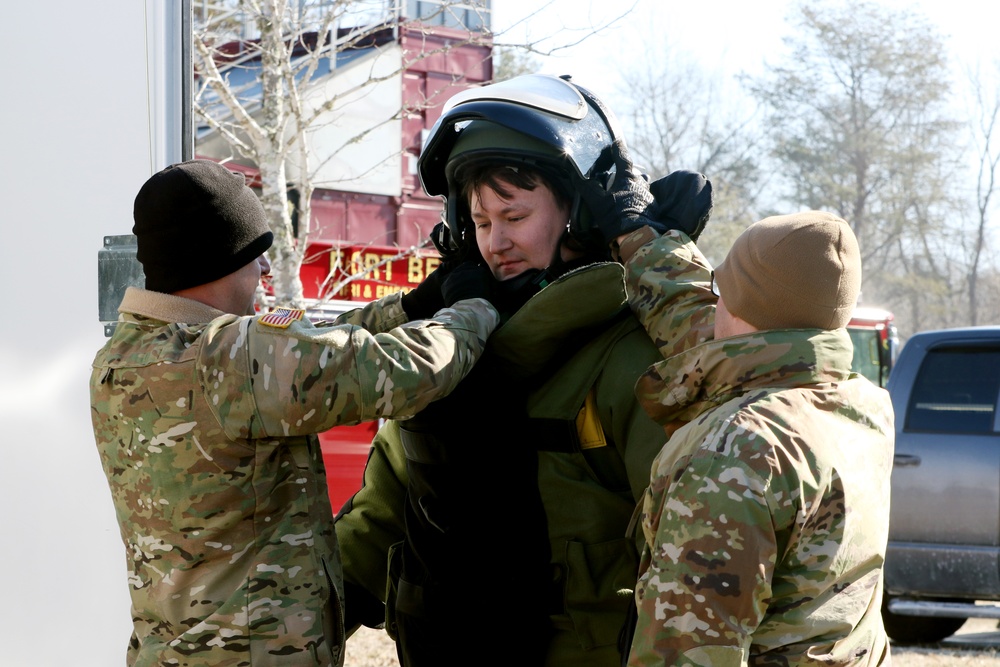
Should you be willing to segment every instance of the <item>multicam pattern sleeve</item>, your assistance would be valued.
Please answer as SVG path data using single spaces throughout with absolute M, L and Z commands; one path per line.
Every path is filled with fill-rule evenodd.
M 283 329 L 263 325 L 258 318 L 217 318 L 205 332 L 197 366 L 207 399 L 229 438 L 285 437 L 320 432 L 333 426 L 380 418 L 400 418 L 414 415 L 432 401 L 450 393 L 474 365 L 498 320 L 495 309 L 484 300 L 470 299 L 438 312 L 433 319 L 410 322 L 381 333 L 341 321 L 317 328 L 307 321 L 298 321 Z M 366 308 L 343 317 L 376 330 L 395 321 L 393 313 L 379 321 L 378 310 Z
M 667 358 L 685 349 L 713 338 L 715 304 L 716 298 L 711 291 L 712 268 L 708 261 L 693 242 L 681 232 L 671 230 L 641 246 L 625 258 L 625 264 L 630 306 L 663 356 Z M 631 239 L 641 240 L 644 232 L 649 236 L 649 228 L 644 228 L 627 236 L 622 246 L 627 248 Z
M 380 299 L 369 303 L 362 307 L 350 310 L 342 314 L 335 319 L 318 324 L 319 327 L 328 327 L 346 324 L 360 327 L 373 333 L 387 332 L 406 323 L 409 319 L 402 306 L 402 292 L 396 292 Z

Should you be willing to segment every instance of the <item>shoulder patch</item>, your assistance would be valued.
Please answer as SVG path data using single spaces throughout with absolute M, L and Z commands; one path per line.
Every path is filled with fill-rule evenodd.
M 295 321 L 300 320 L 304 317 L 305 311 L 300 309 L 280 307 L 258 318 L 259 323 L 266 326 L 277 328 L 287 328 Z

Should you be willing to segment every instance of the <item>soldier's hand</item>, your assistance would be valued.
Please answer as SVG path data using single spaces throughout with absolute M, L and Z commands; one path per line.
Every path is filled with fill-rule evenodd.
M 713 206 L 713 194 L 711 182 L 702 174 L 685 170 L 677 170 L 654 182 L 649 187 L 656 201 L 651 210 L 651 218 L 666 229 L 680 230 L 695 242 L 698 238 L 709 219 Z
M 343 584 L 345 593 L 343 602 L 344 610 L 344 623 L 345 633 L 349 636 L 355 632 L 362 625 L 371 628 L 381 628 L 385 621 L 385 605 L 377 598 L 362 587 L 344 579 Z
M 442 288 L 446 277 L 453 268 L 452 264 L 446 262 L 441 264 L 413 289 L 401 297 L 401 304 L 410 320 L 424 319 L 428 318 L 445 306 Z
M 445 306 L 450 306 L 460 300 L 474 298 L 482 298 L 494 304 L 495 296 L 496 281 L 489 268 L 483 261 L 467 261 L 458 265 L 445 279 L 442 286 L 442 294 Z
M 585 241 L 598 240 L 606 244 L 621 236 L 648 224 L 662 233 L 663 229 L 647 216 L 647 211 L 654 202 L 646 180 L 638 171 L 630 159 L 626 145 L 622 139 L 617 139 L 598 160 L 597 174 L 586 182 L 585 186 L 581 188 L 580 195 L 586 211 L 580 211 L 571 223 L 571 233 Z

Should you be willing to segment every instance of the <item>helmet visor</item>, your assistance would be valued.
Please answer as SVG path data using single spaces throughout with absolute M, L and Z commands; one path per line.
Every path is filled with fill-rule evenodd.
M 458 93 L 449 100 L 442 115 L 432 129 L 418 161 L 418 173 L 425 192 L 430 195 L 447 195 L 449 188 L 446 176 L 446 166 L 460 134 L 469 126 L 469 121 L 484 120 L 524 135 L 547 146 L 546 154 L 560 157 L 576 179 L 587 179 L 602 152 L 614 142 L 617 131 L 611 118 L 603 108 L 598 108 L 583 89 L 557 77 L 542 75 L 528 75 Z M 497 153 L 512 153 L 501 142 Z
M 453 108 L 469 102 L 480 101 L 503 101 L 539 110 L 574 121 L 582 120 L 588 112 L 586 101 L 578 89 L 564 80 L 542 75 L 527 75 L 483 87 L 469 89 L 456 94 L 445 103 L 442 114 L 447 115 Z

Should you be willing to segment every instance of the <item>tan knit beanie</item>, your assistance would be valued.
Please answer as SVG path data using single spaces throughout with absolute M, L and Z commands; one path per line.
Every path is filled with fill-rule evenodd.
M 751 225 L 737 239 L 725 259 L 714 272 L 727 311 L 759 329 L 798 328 L 837 329 L 847 324 L 855 307 L 861 284 L 861 261 L 856 236 L 844 220 L 829 213 L 818 211 L 809 211 L 794 214 L 769 217 Z

